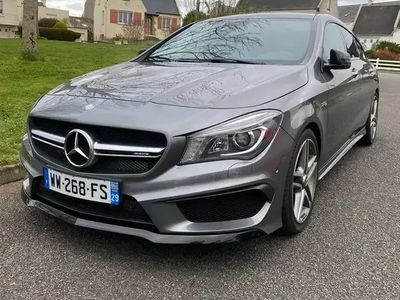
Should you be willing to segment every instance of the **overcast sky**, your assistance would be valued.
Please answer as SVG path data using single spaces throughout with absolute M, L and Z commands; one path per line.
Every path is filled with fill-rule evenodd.
M 47 0 L 47 6 L 50 7 L 56 8 L 65 9 L 70 11 L 70 15 L 77 16 L 81 16 L 83 9 L 85 1 L 86 0 Z M 366 0 L 338 0 L 339 4 L 340 5 L 344 5 L 361 3 L 365 3 L 368 1 Z M 375 0 L 375 2 L 382 2 L 389 1 L 391 0 Z

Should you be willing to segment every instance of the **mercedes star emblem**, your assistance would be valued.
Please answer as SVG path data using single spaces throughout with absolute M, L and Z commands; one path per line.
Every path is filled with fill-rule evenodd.
M 82 130 L 78 129 L 73 129 L 75 130 L 70 131 L 66 137 L 64 146 L 64 150 L 67 160 L 74 166 L 80 168 L 88 167 L 93 163 L 94 155 L 94 144 L 92 139 L 89 134 Z

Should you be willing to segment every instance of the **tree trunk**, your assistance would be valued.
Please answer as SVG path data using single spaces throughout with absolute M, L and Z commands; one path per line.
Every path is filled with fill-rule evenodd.
M 38 51 L 38 0 L 24 0 L 23 9 L 22 37 L 22 52 L 24 57 L 31 58 L 33 59 L 37 57 Z

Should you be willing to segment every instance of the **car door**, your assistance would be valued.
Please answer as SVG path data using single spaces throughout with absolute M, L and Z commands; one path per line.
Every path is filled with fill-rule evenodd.
M 347 51 L 351 57 L 351 62 L 352 64 L 351 69 L 354 74 L 356 83 L 354 93 L 352 96 L 353 100 L 351 103 L 352 107 L 351 110 L 355 112 L 353 119 L 352 129 L 353 127 L 355 131 L 365 125 L 369 114 L 370 107 L 375 91 L 373 90 L 374 86 L 371 82 L 373 79 L 372 73 L 375 71 L 366 58 L 361 46 L 357 40 L 347 29 L 340 27 L 346 45 Z
M 359 82 L 359 72 L 357 64 L 353 63 L 349 69 L 341 69 L 333 70 L 323 69 L 323 76 L 328 89 L 327 96 L 328 124 L 327 123 L 326 154 L 327 158 L 332 157 L 346 142 L 355 130 L 354 125 L 355 124 L 354 117 L 357 112 L 357 102 L 359 101 L 357 93 Z M 322 60 L 324 64 L 330 64 L 330 54 L 331 50 L 337 50 L 346 53 L 347 49 L 341 30 L 341 26 L 335 23 L 328 23 L 325 27 L 323 42 Z

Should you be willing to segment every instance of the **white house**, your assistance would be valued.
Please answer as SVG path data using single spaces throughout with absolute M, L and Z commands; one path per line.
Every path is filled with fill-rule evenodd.
M 251 11 L 256 11 L 260 12 L 265 11 L 290 11 L 295 12 L 318 13 L 325 13 L 333 15 L 338 17 L 338 9 L 337 0 L 239 0 L 237 7 L 238 11 L 244 11 L 242 12 Z
M 180 13 L 175 0 L 87 0 L 85 7 L 85 17 L 90 17 L 92 13 L 88 10 L 93 8 L 93 27 L 95 41 L 108 40 L 112 39 L 118 35 L 124 35 L 123 26 L 126 25 L 138 26 L 143 29 L 142 39 L 145 36 L 151 36 L 162 39 L 169 35 L 172 31 L 180 27 Z
M 19 24 L 22 20 L 22 0 L 0 0 L 0 38 L 15 38 L 17 33 Z
M 60 9 L 50 8 L 46 6 L 46 2 L 47 1 L 43 0 L 42 1 L 38 3 L 38 18 L 39 20 L 45 18 L 53 18 L 59 20 L 68 20 L 69 16 L 69 11 Z
M 366 49 L 370 49 L 374 43 L 381 41 L 391 41 L 400 44 L 400 1 L 379 2 L 375 3 L 370 0 L 367 5 L 347 6 L 339 7 L 339 13 L 341 20 L 351 27 L 357 36 L 364 45 Z
M 22 24 L 23 14 L 23 0 L 0 0 L 0 38 L 16 38 L 17 36 L 18 26 Z M 55 9 L 46 7 L 45 0 L 39 1 L 38 13 L 38 18 L 55 18 L 59 20 L 68 20 L 69 16 L 69 12 L 66 10 Z

